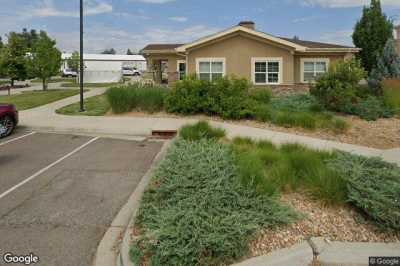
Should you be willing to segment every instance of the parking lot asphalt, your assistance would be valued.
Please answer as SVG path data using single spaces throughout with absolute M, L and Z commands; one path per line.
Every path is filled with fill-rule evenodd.
M 162 143 L 145 141 L 141 142 L 125 140 L 82 136 L 36 133 L 18 132 L 10 138 L 0 140 L 0 265 L 4 264 L 3 255 L 8 252 L 18 255 L 28 255 L 33 252 L 41 261 L 33 265 L 64 265 L 83 266 L 91 265 L 97 246 L 116 215 L 134 190 L 141 178 L 150 167 L 153 159 L 161 148 Z

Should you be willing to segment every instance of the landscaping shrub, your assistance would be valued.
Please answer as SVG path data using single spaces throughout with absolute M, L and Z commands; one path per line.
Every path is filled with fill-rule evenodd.
M 164 109 L 164 102 L 168 92 L 166 88 L 162 87 L 152 86 L 146 86 L 138 84 L 134 84 L 132 85 L 113 87 L 107 90 L 106 95 L 109 102 L 114 113 L 121 113 L 128 112 L 134 109 L 151 113 L 160 111 Z
M 255 88 L 250 90 L 250 97 L 256 101 L 262 104 L 266 104 L 270 102 L 272 97 L 272 93 L 270 89 L 259 88 Z
M 197 79 L 194 77 L 188 77 L 188 78 L 177 82 L 169 94 L 166 98 L 166 108 L 167 112 L 173 113 L 188 114 L 194 114 L 203 112 L 205 108 L 204 107 L 208 92 L 212 83 Z
M 148 265 L 224 265 L 229 264 L 246 254 L 248 247 L 248 242 L 258 230 L 267 227 L 273 227 L 294 221 L 298 216 L 290 209 L 280 204 L 273 198 L 258 194 L 251 187 L 241 185 L 232 152 L 228 146 L 204 139 L 196 142 L 190 142 L 180 139 L 171 147 L 165 159 L 159 167 L 149 187 L 143 197 L 137 218 L 137 223 L 142 233 L 132 245 L 130 255 L 135 264 L 139 266 L 145 255 Z
M 180 130 L 179 134 L 181 138 L 182 138 L 189 141 L 196 141 L 204 138 L 217 140 L 222 138 L 225 137 L 225 130 L 220 128 L 215 128 L 211 127 L 208 123 L 204 121 L 201 121 L 193 125 L 189 125 L 183 126 Z
M 378 158 L 367 158 L 359 156 L 351 155 L 347 153 L 338 153 L 337 157 L 330 161 L 330 167 L 341 174 L 341 176 L 348 182 L 347 188 L 348 192 L 347 197 L 349 201 L 362 210 L 379 226 L 386 229 L 391 228 L 400 231 L 400 168 L 396 165 L 387 163 Z
M 369 121 L 373 120 L 377 120 L 378 118 L 385 117 L 389 117 L 393 116 L 393 113 L 391 109 L 386 106 L 385 105 L 382 99 L 374 96 L 368 96 L 367 98 L 363 99 L 361 99 L 359 103 L 354 107 L 353 113 L 357 115 L 361 118 Z
M 312 96 L 307 94 L 275 98 L 271 98 L 271 91 L 267 89 L 249 89 L 251 85 L 246 79 L 240 79 L 233 77 L 225 77 L 212 82 L 198 80 L 196 77 L 190 77 L 182 81 L 177 82 L 171 93 L 166 98 L 166 110 L 170 112 L 184 114 L 190 114 L 203 113 L 209 115 L 217 115 L 225 119 L 253 119 L 264 122 L 270 122 L 281 126 L 290 127 L 301 127 L 313 130 L 319 127 L 333 128 L 338 132 L 340 129 L 335 128 L 335 124 L 329 123 L 333 118 L 324 115 L 325 111 L 319 102 Z
M 393 115 L 393 111 L 390 105 L 386 105 L 381 97 L 374 95 L 372 90 L 367 87 L 358 85 L 359 81 L 365 76 L 364 70 L 360 67 L 358 61 L 350 61 L 340 62 L 329 69 L 328 73 L 324 74 L 311 89 L 310 91 L 327 109 L 344 113 L 356 115 L 365 120 L 376 120 L 381 117 L 390 117 Z
M 358 61 L 353 60 L 351 61 L 341 61 L 331 66 L 328 72 L 321 76 L 311 88 L 310 93 L 318 99 L 327 109 L 342 112 L 347 112 L 352 109 L 352 105 L 358 103 L 358 99 L 356 92 L 359 83 L 366 75 L 365 71 L 360 65 Z
M 204 113 L 210 115 L 218 115 L 226 119 L 239 119 L 252 116 L 252 107 L 255 103 L 249 97 L 249 92 L 250 84 L 246 79 L 242 79 L 225 77 L 212 82 L 199 80 L 194 77 L 191 77 L 182 81 L 178 81 L 167 98 L 166 101 L 166 108 L 168 112 L 186 114 Z
M 281 97 L 276 98 L 272 99 L 271 104 L 272 107 L 277 110 L 293 112 L 303 112 L 314 111 L 319 112 L 323 109 L 315 97 L 309 94 L 300 94 L 298 95 L 293 95 Z

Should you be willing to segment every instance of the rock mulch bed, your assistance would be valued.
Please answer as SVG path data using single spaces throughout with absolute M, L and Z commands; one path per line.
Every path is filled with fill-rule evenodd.
M 400 118 L 380 119 L 376 121 L 366 121 L 354 116 L 342 116 L 351 126 L 349 130 L 342 134 L 336 134 L 330 130 L 320 129 L 313 131 L 300 128 L 288 128 L 277 126 L 272 124 L 259 122 L 250 120 L 232 121 L 225 121 L 229 123 L 268 129 L 275 131 L 307 136 L 322 139 L 346 143 L 381 149 L 387 149 L 400 148 Z M 182 116 L 164 113 L 149 114 L 135 111 L 117 116 L 126 116 L 164 118 L 179 118 L 198 119 L 216 121 L 223 121 L 220 117 L 211 117 L 203 115 L 187 116 Z M 107 115 L 113 115 L 111 112 Z
M 299 193 L 290 193 L 281 196 L 281 200 L 291 206 L 299 212 L 305 214 L 305 218 L 294 224 L 276 229 L 276 230 L 267 229 L 261 232 L 250 244 L 250 257 L 264 255 L 276 250 L 289 247 L 301 242 L 311 237 L 323 237 L 332 241 L 355 242 L 400 242 L 400 232 L 382 232 L 375 226 L 366 220 L 355 210 L 348 206 L 341 206 L 331 207 L 323 206 L 320 202 L 314 201 Z

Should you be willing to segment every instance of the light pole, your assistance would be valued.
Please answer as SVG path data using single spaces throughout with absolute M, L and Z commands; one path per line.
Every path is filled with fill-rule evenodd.
M 84 105 L 83 89 L 84 79 L 83 81 L 84 73 L 84 67 L 83 48 L 83 0 L 80 0 L 80 79 L 79 77 L 80 85 L 80 112 L 85 112 Z

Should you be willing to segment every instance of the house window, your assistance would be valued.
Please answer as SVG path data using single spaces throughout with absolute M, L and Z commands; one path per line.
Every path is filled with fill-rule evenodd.
M 225 75 L 225 59 L 223 58 L 199 58 L 195 61 L 197 61 L 197 72 L 199 79 L 208 81 L 212 81 L 221 78 Z
M 186 76 L 186 61 L 184 60 L 178 60 L 177 62 L 177 66 L 178 78 L 179 80 L 183 80 Z
M 259 85 L 264 84 L 280 84 L 281 80 L 282 58 L 252 58 L 252 75 L 253 83 Z
M 303 59 L 301 60 L 302 68 L 302 82 L 304 83 L 313 82 L 327 72 L 329 63 L 329 59 Z

